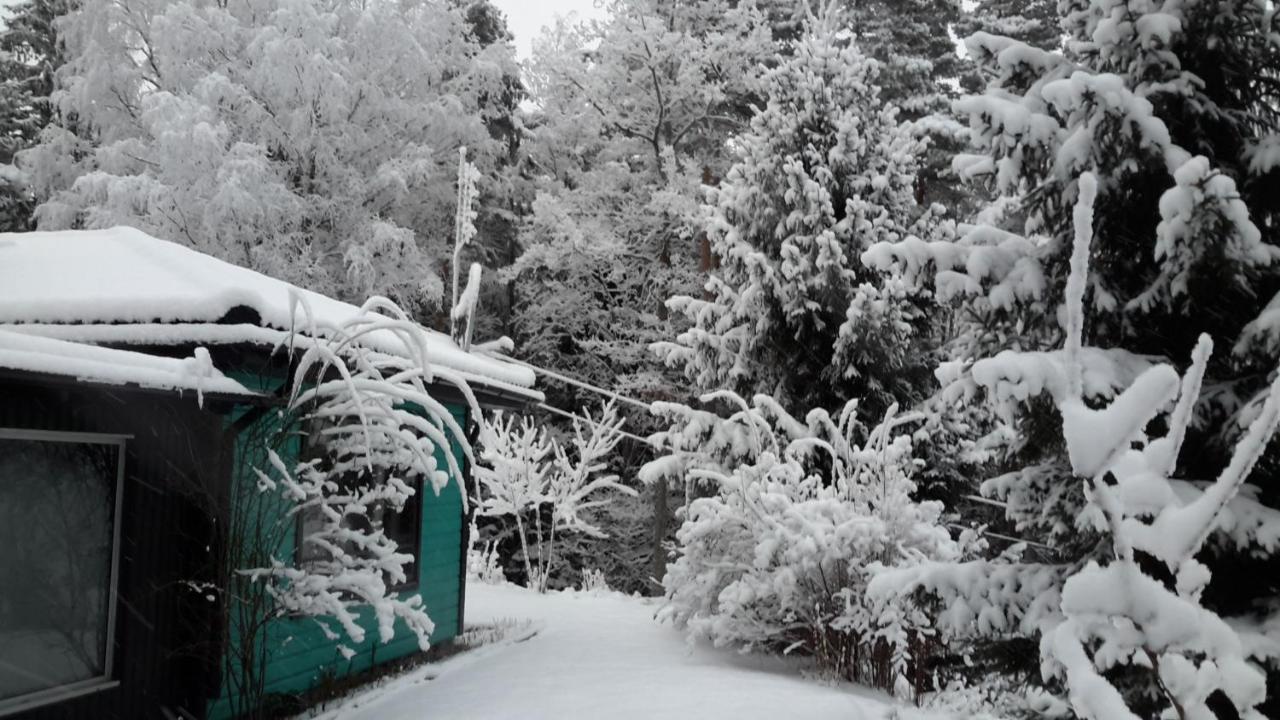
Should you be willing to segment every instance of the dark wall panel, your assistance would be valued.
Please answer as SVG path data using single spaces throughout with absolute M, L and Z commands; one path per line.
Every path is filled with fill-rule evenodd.
M 133 720 L 202 715 L 206 699 L 217 681 L 217 607 L 197 585 L 213 579 L 215 544 L 213 516 L 225 467 L 221 453 L 223 420 L 214 407 L 199 408 L 195 396 L 56 383 L 32 384 L 21 380 L 0 378 L 0 427 L 133 435 L 126 448 L 114 665 L 119 687 L 8 716 L 16 720 L 66 720 L 83 718 Z

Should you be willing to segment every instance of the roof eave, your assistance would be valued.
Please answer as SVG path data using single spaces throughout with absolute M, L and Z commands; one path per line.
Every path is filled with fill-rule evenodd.
M 109 382 L 53 373 L 6 368 L 0 368 L 0 379 L 10 379 L 47 385 L 62 385 L 93 388 L 104 391 L 123 391 L 131 393 L 150 394 L 185 397 L 189 395 L 208 408 L 216 408 L 209 411 L 223 414 L 221 408 L 226 407 L 249 405 L 269 405 L 279 403 L 278 398 L 247 391 L 243 393 L 231 393 L 220 391 L 203 391 L 192 388 L 158 387 L 132 383 L 119 383 Z

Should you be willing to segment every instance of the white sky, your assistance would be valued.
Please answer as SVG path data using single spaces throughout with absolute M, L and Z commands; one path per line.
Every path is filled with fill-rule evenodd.
M 491 2 L 506 14 L 509 28 L 515 37 L 515 44 L 518 57 L 523 60 L 528 58 L 531 50 L 532 39 L 540 34 L 543 27 L 552 25 L 556 17 L 575 13 L 582 19 L 604 16 L 604 10 L 596 7 L 597 0 L 491 0 Z

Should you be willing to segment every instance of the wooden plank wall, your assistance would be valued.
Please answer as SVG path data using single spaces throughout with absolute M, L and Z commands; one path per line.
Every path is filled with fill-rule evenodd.
M 163 393 L 0 378 L 0 427 L 134 435 L 127 444 L 121 525 L 121 555 L 114 658 L 118 687 L 9 716 L 8 720 L 147 720 L 185 712 L 202 717 L 206 698 L 216 692 L 216 670 L 208 652 L 217 644 L 216 605 L 190 589 L 189 581 L 210 581 L 216 547 L 210 515 L 211 497 L 225 484 L 218 482 L 222 418 L 208 407 L 201 409 L 194 394 Z

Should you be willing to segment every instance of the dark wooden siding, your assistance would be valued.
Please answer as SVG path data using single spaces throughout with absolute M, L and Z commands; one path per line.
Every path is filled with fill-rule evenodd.
M 127 444 L 121 524 L 120 565 L 114 659 L 117 687 L 8 716 L 16 720 L 68 720 L 74 718 L 145 720 L 164 717 L 202 716 L 206 699 L 216 692 L 217 607 L 201 592 L 194 592 L 188 583 L 212 580 L 216 546 L 210 509 L 217 506 L 217 493 L 226 485 L 218 480 L 227 467 L 220 460 L 222 420 L 215 406 L 198 407 L 195 396 L 58 383 L 32 384 L 25 380 L 0 378 L 0 427 L 125 434 L 134 436 Z

